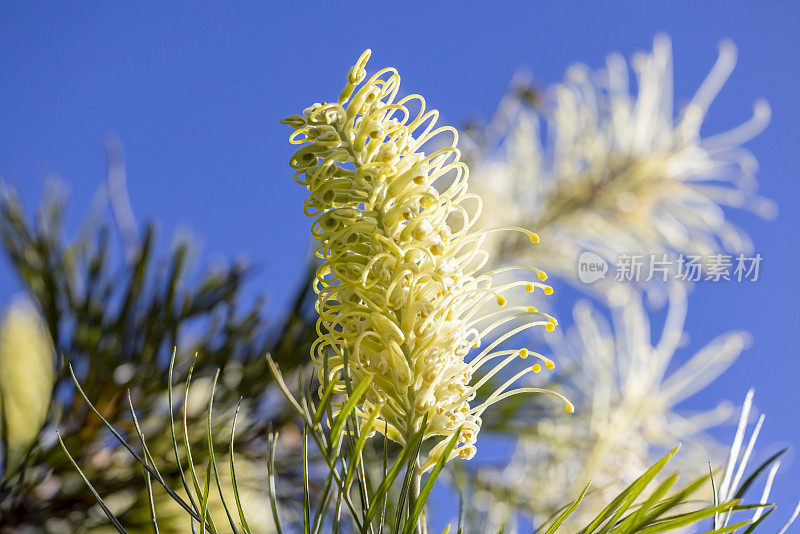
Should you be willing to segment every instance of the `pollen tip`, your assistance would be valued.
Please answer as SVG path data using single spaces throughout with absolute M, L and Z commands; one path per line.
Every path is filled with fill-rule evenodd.
M 463 448 L 459 450 L 459 456 L 463 459 L 471 459 L 472 455 L 473 455 L 472 451 L 467 448 Z
M 527 308 L 527 312 L 531 313 L 535 313 L 539 311 L 538 310 L 536 307 L 532 306 L 531 306 Z
M 548 276 L 545 272 L 541 271 L 538 271 L 537 273 L 540 281 L 544 281 L 547 280 Z
M 499 306 L 504 306 L 506 303 L 507 302 L 505 298 L 501 295 L 497 295 L 496 297 L 496 301 Z
M 555 330 L 556 326 L 556 324 L 552 322 L 548 322 L 545 326 L 546 331 L 551 332 Z
M 529 234 L 529 238 L 532 244 L 533 242 L 534 244 L 539 243 L 540 239 L 538 235 L 532 232 Z
M 567 403 L 565 407 L 567 413 L 574 413 L 574 405 L 571 404 L 573 403 Z
M 537 363 L 538 364 L 534 364 L 531 368 L 534 373 L 538 373 L 542 371 L 541 365 Z
M 534 290 L 534 285 L 531 283 L 526 283 L 526 285 L 524 287 L 525 291 L 529 293 L 533 292 Z
M 553 288 L 550 286 L 544 286 L 543 290 L 545 294 L 545 295 L 549 295 L 553 293 Z
M 546 368 L 551 370 L 555 368 L 555 365 L 553 361 L 548 359 L 548 360 L 545 361 L 545 366 Z
M 523 348 L 518 351 L 519 356 L 524 359 L 527 358 L 528 354 L 528 350 L 524 348 Z

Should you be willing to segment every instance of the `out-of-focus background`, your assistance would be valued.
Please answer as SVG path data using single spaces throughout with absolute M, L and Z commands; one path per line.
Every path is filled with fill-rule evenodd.
M 741 211 L 728 216 L 749 232 L 763 260 L 760 278 L 756 283 L 700 283 L 690 297 L 687 327 L 694 348 L 727 329 L 751 331 L 754 343 L 726 374 L 685 404 L 688 409 L 706 407 L 725 397 L 739 403 L 750 386 L 756 387 L 756 406 L 768 414 L 759 442 L 761 460 L 785 444 L 800 445 L 800 429 L 795 408 L 800 402 L 797 350 L 800 250 L 800 212 L 794 204 L 800 196 L 797 126 L 800 122 L 799 5 L 788 2 L 760 3 L 717 1 L 697 4 L 615 2 L 598 4 L 402 4 L 383 6 L 359 3 L 318 5 L 193 3 L 137 7 L 116 3 L 49 4 L 32 2 L 0 6 L 0 176 L 17 189 L 27 207 L 38 205 L 45 181 L 54 176 L 68 184 L 73 231 L 105 176 L 104 138 L 114 133 L 124 146 L 131 204 L 138 220 L 159 217 L 164 238 L 182 227 L 191 228 L 203 241 L 202 257 L 210 261 L 245 253 L 261 269 L 249 288 L 269 295 L 268 315 L 280 315 L 300 279 L 308 251 L 308 221 L 301 211 L 305 191 L 293 182 L 287 162 L 292 150 L 286 141 L 290 130 L 277 121 L 316 101 L 338 96 L 346 70 L 365 48 L 373 48 L 372 69 L 390 64 L 400 70 L 406 92 L 421 92 L 449 124 L 460 125 L 472 118 L 488 119 L 514 74 L 522 68 L 543 85 L 559 81 L 570 64 L 578 61 L 601 68 L 608 53 L 648 50 L 656 33 L 667 32 L 673 39 L 676 103 L 689 99 L 716 59 L 718 41 L 730 37 L 740 49 L 737 68 L 708 113 L 704 133 L 723 131 L 747 119 L 756 98 L 768 99 L 774 116 L 766 131 L 746 145 L 759 158 L 760 193 L 778 202 L 779 216 L 770 222 Z M 800 494 L 800 478 L 795 453 L 790 453 L 772 490 L 786 514 Z M 8 265 L 0 265 L 0 302 L 4 307 L 21 288 Z M 734 430 L 728 425 L 714 435 L 727 442 Z M 487 446 L 480 454 L 489 458 L 493 451 Z M 567 306 L 555 313 L 567 319 Z

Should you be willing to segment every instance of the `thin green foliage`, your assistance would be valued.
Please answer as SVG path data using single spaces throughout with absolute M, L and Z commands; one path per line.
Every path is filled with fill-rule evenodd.
M 558 529 L 577 508 L 579 506 L 588 490 L 591 483 L 587 483 L 577 498 L 564 509 L 555 519 L 545 532 L 545 534 L 554 534 Z M 539 532 L 545 525 L 536 531 Z
M 117 518 L 110 510 L 89 480 L 69 452 L 63 441 L 60 433 L 56 432 L 60 446 L 68 458 L 70 462 L 77 471 L 103 511 L 117 530 L 121 533 L 125 534 L 127 532 Z
M 315 334 L 309 314 L 311 283 L 300 284 L 284 321 L 269 326 L 262 315 L 263 298 L 245 306 L 242 295 L 253 270 L 241 261 L 197 272 L 192 260 L 197 245 L 184 237 L 168 248 L 158 243 L 156 220 L 139 228 L 133 220 L 123 225 L 113 207 L 128 204 L 124 189 L 102 186 L 76 234 L 66 232 L 66 201 L 57 186 L 49 186 L 35 214 L 30 218 L 12 188 L 4 183 L 0 185 L 0 249 L 42 317 L 57 354 L 54 394 L 46 425 L 58 427 L 64 443 L 90 480 L 109 495 L 137 493 L 136 502 L 119 514 L 129 522 L 150 514 L 150 492 L 146 477 L 159 484 L 152 472 L 143 478 L 137 466 L 104 469 L 91 459 L 99 448 L 107 447 L 107 432 L 84 402 L 71 401 L 75 388 L 71 373 L 77 376 L 86 395 L 97 403 L 99 411 L 128 431 L 134 432 L 124 392 L 129 389 L 141 415 L 140 423 L 148 428 L 163 426 L 158 420 L 168 384 L 162 379 L 175 360 L 170 357 L 176 346 L 184 349 L 175 356 L 181 363 L 196 351 L 203 355 L 194 371 L 206 377 L 218 368 L 236 370 L 217 390 L 215 402 L 226 414 L 245 396 L 244 414 L 251 414 L 269 388 L 271 376 L 263 371 L 263 355 L 270 351 L 286 370 L 297 367 L 296 351 L 306 351 Z M 24 466 L 17 473 L 0 473 L 0 513 L 7 528 L 42 530 L 52 517 L 58 517 L 74 530 L 85 528 L 85 517 L 96 504 L 87 486 L 73 483 L 75 470 L 56 441 L 42 439 L 26 453 Z M 182 469 L 175 462 L 170 431 L 161 436 L 152 435 L 145 458 L 151 468 L 171 462 L 175 468 L 163 473 L 164 479 L 182 478 Z M 236 443 L 237 453 L 248 455 L 262 442 L 267 420 L 256 418 L 244 425 Z M 190 433 L 196 463 L 202 466 L 209 457 L 202 432 Z M 109 151 L 109 176 L 125 174 L 118 148 Z M 46 479 L 48 484 L 58 484 L 60 492 L 46 497 L 34 489 Z M 287 417 L 288 410 L 276 404 L 272 418 L 279 425 Z M 193 428 L 202 425 L 203 416 L 191 414 L 186 423 Z M 187 498 L 189 507 L 199 514 L 199 504 Z M 225 440 L 214 451 L 224 454 Z
M 346 390 L 349 394 L 343 402 L 336 404 L 336 395 L 324 393 L 332 390 L 327 384 L 317 406 L 309 392 L 314 388 L 310 384 L 297 401 L 274 361 L 268 357 L 268 366 L 273 374 L 276 387 L 291 398 L 287 401 L 301 421 L 302 492 L 299 521 L 292 529 L 315 534 L 329 528 L 332 533 L 342 531 L 342 504 L 349 511 L 349 530 L 363 533 L 387 531 L 406 534 L 425 531 L 425 505 L 457 442 L 457 431 L 417 492 L 414 488 L 418 471 L 417 459 L 423 446 L 426 420 L 410 442 L 401 447 L 391 463 L 385 436 L 381 455 L 381 482 L 373 488 L 364 475 L 369 471 L 365 456 L 370 432 L 378 422 L 379 411 L 363 417 L 356 414 L 355 405 L 366 390 L 367 379 Z M 582 530 L 580 534 L 658 534 L 700 524 L 722 514 L 768 508 L 760 517 L 723 525 L 707 532 L 718 534 L 743 530 L 751 533 L 772 512 L 772 504 L 742 505 L 737 498 L 702 506 L 693 495 L 714 477 L 710 473 L 673 492 L 679 474 L 673 472 L 647 491 L 677 450 L 676 446 L 618 495 Z M 90 402 L 89 407 L 141 465 L 149 498 L 149 510 L 154 530 L 158 533 L 158 520 L 152 487 L 155 480 L 185 511 L 194 531 L 197 526 L 210 533 L 220 532 L 209 504 L 213 491 L 219 493 L 221 513 L 233 532 L 251 532 L 241 501 L 239 483 L 235 475 L 234 444 L 239 404 L 233 414 L 228 451 L 234 502 L 227 502 L 216 462 L 213 417 L 214 399 L 219 372 L 213 377 L 206 409 L 205 435 L 208 459 L 203 480 L 195 472 L 188 421 L 181 421 L 184 453 L 180 454 L 174 416 L 170 413 L 172 448 L 178 465 L 185 465 L 192 479 L 191 483 L 182 475 L 177 480 L 187 495 L 188 502 L 177 495 L 156 465 L 129 396 L 128 403 L 142 452 L 136 452 Z M 282 510 L 279 476 L 275 462 L 279 434 L 270 429 L 268 433 L 267 475 L 269 503 L 276 532 L 283 533 L 286 523 Z M 589 489 L 588 484 L 577 497 L 538 529 L 537 533 L 558 534 L 582 502 Z M 113 514 L 62 442 L 65 452 L 110 521 L 121 532 L 125 532 L 122 522 Z M 327 469 L 323 491 L 314 493 L 311 483 L 315 463 L 320 461 Z M 182 409 L 185 415 L 193 373 L 190 366 L 185 384 Z M 470 532 L 470 525 L 466 523 L 462 504 L 458 532 Z M 762 463 L 747 480 L 751 483 L 766 467 Z M 88 403 L 88 398 L 75 377 L 77 389 Z M 174 355 L 170 366 L 169 381 L 173 381 Z M 166 389 L 171 403 L 172 384 Z M 331 416 L 315 420 L 320 412 Z M 777 455 L 767 460 L 766 465 L 777 459 Z M 311 444 L 317 447 L 312 455 Z
M 236 432 L 236 423 L 241 405 L 240 401 L 236 407 L 231 425 L 231 429 L 229 449 L 229 466 L 231 477 L 233 491 L 237 509 L 239 516 L 240 524 L 245 534 L 251 534 L 251 530 L 245 516 L 241 502 L 236 473 L 234 454 L 234 443 Z
M 677 451 L 676 447 L 652 466 L 611 501 L 580 533 L 585 534 L 658 534 L 700 524 L 713 518 L 717 514 L 758 509 L 766 506 L 761 504 L 741 505 L 739 498 L 704 506 L 694 498 L 694 494 L 712 478 L 711 474 L 701 477 L 668 496 L 678 479 L 678 473 L 673 473 L 665 478 L 647 495 L 645 491 Z M 588 483 L 576 499 L 538 528 L 537 533 L 556 534 L 580 505 L 589 488 Z M 708 531 L 713 533 L 734 532 L 744 527 L 755 528 L 751 519 Z M 694 509 L 682 512 L 687 506 Z

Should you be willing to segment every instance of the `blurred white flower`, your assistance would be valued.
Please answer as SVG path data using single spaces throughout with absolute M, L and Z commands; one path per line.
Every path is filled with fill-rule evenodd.
M 46 328 L 32 304 L 25 300 L 18 300 L 9 307 L 0 327 L 0 435 L 3 444 L 4 464 L 3 479 L 13 475 L 21 465 L 27 452 L 35 444 L 48 413 L 55 374 L 54 348 Z
M 636 54 L 630 62 L 636 74 L 636 92 L 631 92 L 627 62 L 617 54 L 609 56 L 605 71 L 594 72 L 582 65 L 570 67 L 563 82 L 553 87 L 537 110 L 525 105 L 520 98 L 506 97 L 487 132 L 490 139 L 473 152 L 473 188 L 485 199 L 484 221 L 500 225 L 514 225 L 534 229 L 544 237 L 542 245 L 532 250 L 506 235 L 493 237 L 501 259 L 526 257 L 552 272 L 574 279 L 578 256 L 584 250 L 591 250 L 613 262 L 619 254 L 676 252 L 702 255 L 725 250 L 747 252 L 750 248 L 748 237 L 725 219 L 724 207 L 746 208 L 766 217 L 774 215 L 774 204 L 754 195 L 757 160 L 741 145 L 761 132 L 769 121 L 770 109 L 765 101 L 756 102 L 752 119 L 724 133 L 702 138 L 700 130 L 709 106 L 729 76 L 736 62 L 736 49 L 730 41 L 721 42 L 718 61 L 689 103 L 676 116 L 673 110 L 672 52 L 669 38 L 661 34 L 655 38 L 652 52 Z
M 565 496 L 575 496 L 590 479 L 595 491 L 588 495 L 571 520 L 577 525 L 595 516 L 610 500 L 678 442 L 684 443 L 680 457 L 682 475 L 690 477 L 702 475 L 709 459 L 721 455 L 721 449 L 703 431 L 730 418 L 731 409 L 726 403 L 700 413 L 686 414 L 676 409 L 677 405 L 712 382 L 737 358 L 748 342 L 748 334 L 733 331 L 716 338 L 675 369 L 674 357 L 684 335 L 686 296 L 682 286 L 670 287 L 669 308 L 660 337 L 653 345 L 649 319 L 639 296 L 632 292 L 623 306 L 612 309 L 613 326 L 586 302 L 579 303 L 574 310 L 575 326 L 562 338 L 554 341 L 554 354 L 567 365 L 568 382 L 565 388 L 577 407 L 573 418 L 555 418 L 538 423 L 534 437 L 521 437 L 515 455 L 502 477 L 506 480 L 523 481 L 531 508 L 541 521 L 565 504 Z

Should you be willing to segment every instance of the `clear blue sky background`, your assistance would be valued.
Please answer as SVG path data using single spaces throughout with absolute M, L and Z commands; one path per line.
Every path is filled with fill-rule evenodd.
M 346 69 L 366 46 L 374 50 L 372 66 L 394 65 L 401 70 L 406 90 L 422 92 L 450 123 L 490 115 L 516 68 L 525 67 L 541 82 L 557 82 L 570 62 L 581 61 L 598 68 L 612 50 L 628 54 L 649 47 L 656 32 L 666 31 L 673 37 L 678 98 L 689 98 L 715 60 L 718 40 L 730 36 L 739 47 L 739 65 L 707 118 L 706 134 L 723 130 L 749 117 L 754 100 L 763 96 L 771 102 L 774 119 L 766 132 L 748 145 L 760 161 L 762 194 L 779 201 L 779 219 L 767 223 L 747 214 L 733 214 L 733 219 L 748 229 L 764 259 L 762 279 L 754 284 L 704 284 L 691 297 L 688 330 L 698 345 L 729 329 L 749 329 L 756 341 L 734 368 L 687 406 L 698 409 L 725 397 L 739 402 L 749 385 L 756 387 L 756 405 L 769 414 L 760 440 L 763 456 L 785 443 L 800 444 L 797 410 L 800 399 L 798 348 L 798 230 L 800 214 L 794 203 L 800 196 L 797 129 L 800 119 L 798 57 L 800 10 L 794 2 L 630 2 L 509 3 L 346 4 L 294 7 L 284 4 L 177 2 L 135 8 L 120 2 L 44 3 L 3 3 L 0 13 L 0 175 L 17 187 L 30 207 L 38 202 L 46 174 L 57 173 L 71 189 L 72 222 L 76 221 L 105 175 L 104 136 L 113 131 L 125 145 L 131 201 L 138 219 L 160 218 L 163 238 L 185 225 L 203 238 L 205 259 L 246 253 L 265 268 L 252 288 L 271 295 L 270 312 L 278 314 L 297 278 L 307 250 L 308 222 L 300 211 L 305 192 L 293 182 L 287 168 L 289 130 L 277 121 L 316 101 L 337 97 Z M 782 518 L 800 495 L 800 468 L 792 454 L 775 485 L 775 495 L 783 504 Z M 6 264 L 0 265 L 0 302 L 5 303 L 18 288 Z

